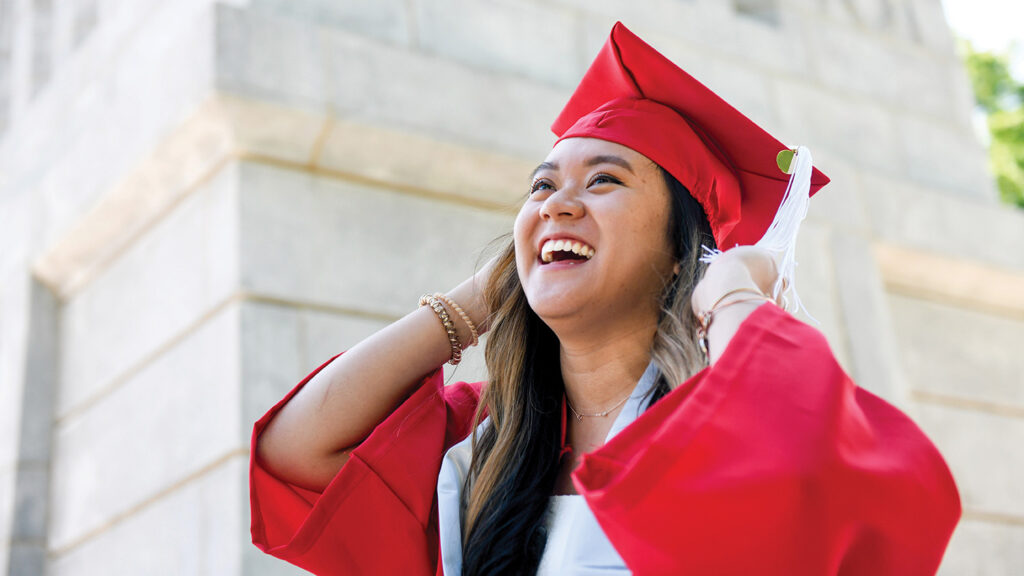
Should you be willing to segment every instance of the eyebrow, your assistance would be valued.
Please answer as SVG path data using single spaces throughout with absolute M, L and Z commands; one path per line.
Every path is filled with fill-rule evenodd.
M 630 164 L 624 159 L 620 157 L 612 155 L 597 155 L 589 158 L 584 164 L 586 166 L 593 166 L 605 163 L 613 164 L 621 167 L 633 174 L 635 173 Z M 535 178 L 538 172 L 545 170 L 552 170 L 556 171 L 560 168 L 557 163 L 543 162 L 532 171 L 531 180 Z

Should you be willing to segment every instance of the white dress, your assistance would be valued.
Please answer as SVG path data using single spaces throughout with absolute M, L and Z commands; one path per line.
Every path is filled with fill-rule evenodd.
M 548 523 L 548 537 L 537 574 L 547 576 L 589 576 L 631 573 L 607 538 L 581 495 L 555 495 L 550 498 L 546 519 Z M 459 504 L 462 482 L 468 472 L 471 459 L 471 435 L 447 451 L 442 462 L 437 485 L 438 499 L 440 544 L 444 576 L 461 576 L 462 556 Z M 629 424 L 646 409 L 650 399 L 643 396 L 655 385 L 657 370 L 654 362 L 650 363 L 617 417 L 606 438 L 606 442 Z M 478 435 L 489 422 L 489 417 L 480 423 L 477 430 Z

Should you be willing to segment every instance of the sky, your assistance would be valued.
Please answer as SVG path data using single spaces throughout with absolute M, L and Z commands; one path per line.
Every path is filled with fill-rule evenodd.
M 941 0 L 950 26 L 957 35 L 971 41 L 975 49 L 985 51 L 1012 52 L 1011 57 L 1012 74 L 1020 81 L 1024 81 L 1024 0 Z

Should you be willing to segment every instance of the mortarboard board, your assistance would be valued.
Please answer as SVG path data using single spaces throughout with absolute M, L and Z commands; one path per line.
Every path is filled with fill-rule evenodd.
M 806 199 L 830 180 L 810 164 L 810 153 L 804 148 L 799 148 L 792 177 L 782 170 L 780 154 L 791 150 L 618 22 L 604 45 L 551 128 L 560 141 L 571 137 L 592 137 L 621 144 L 645 155 L 679 180 L 706 211 L 717 246 L 724 250 L 738 244 L 763 244 L 769 229 L 783 227 L 785 239 L 774 238 L 769 247 L 785 253 L 783 275 L 792 276 L 792 246 L 799 222 L 806 213 Z M 784 198 L 789 202 L 791 189 L 798 190 L 795 205 L 783 205 Z M 778 224 L 777 214 L 789 221 Z

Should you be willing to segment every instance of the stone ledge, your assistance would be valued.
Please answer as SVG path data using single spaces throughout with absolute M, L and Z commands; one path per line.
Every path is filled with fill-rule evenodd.
M 422 196 L 442 198 L 480 207 L 503 210 L 515 203 L 525 190 L 532 163 L 520 158 L 434 139 L 427 136 L 375 126 L 292 107 L 215 94 L 159 146 L 156 151 L 112 189 L 65 234 L 34 259 L 32 272 L 65 302 L 88 284 L 140 236 L 144 235 L 182 201 L 236 159 L 251 159 Z
M 887 289 L 896 292 L 960 306 L 1024 319 L 1024 271 L 1011 270 L 961 258 L 883 242 L 874 242 L 873 251 Z

